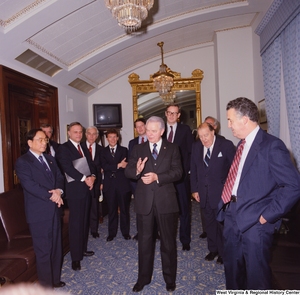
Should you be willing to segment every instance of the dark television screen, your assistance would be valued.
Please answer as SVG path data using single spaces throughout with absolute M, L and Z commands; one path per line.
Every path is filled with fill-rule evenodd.
M 94 113 L 94 125 L 100 128 L 122 128 L 122 117 L 121 104 L 95 104 L 93 105 Z

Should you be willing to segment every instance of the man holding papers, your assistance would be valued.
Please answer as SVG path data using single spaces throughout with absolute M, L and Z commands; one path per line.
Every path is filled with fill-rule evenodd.
M 95 253 L 92 251 L 87 251 L 88 229 L 89 209 L 90 205 L 91 193 L 96 176 L 96 172 L 86 151 L 87 150 L 82 149 L 80 142 L 83 134 L 83 126 L 78 122 L 73 122 L 68 127 L 68 134 L 69 140 L 60 146 L 56 154 L 57 159 L 66 177 L 66 181 L 65 185 L 66 195 L 70 212 L 69 221 L 69 230 L 70 250 L 72 261 L 72 270 L 80 270 L 81 268 L 80 262 L 83 258 L 83 256 L 91 256 Z

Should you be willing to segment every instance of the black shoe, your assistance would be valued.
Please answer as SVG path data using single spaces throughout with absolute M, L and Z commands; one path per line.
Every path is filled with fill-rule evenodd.
M 137 240 L 138 242 L 138 232 L 133 238 L 133 240 Z
M 201 239 L 207 238 L 207 233 L 206 232 L 202 232 L 204 233 L 200 234 L 199 238 L 203 238 Z
M 110 234 L 107 238 L 107 240 L 108 242 L 113 240 L 114 238 L 114 236 L 110 236 Z
M 156 235 L 156 240 L 160 240 L 160 235 L 158 231 Z
M 135 292 L 139 292 L 143 290 L 144 286 L 145 285 L 141 285 L 138 283 L 136 283 L 133 288 L 132 291 Z
M 93 256 L 94 255 L 94 251 L 85 251 L 83 254 L 83 256 Z
M 123 239 L 127 240 L 131 240 L 131 236 L 128 234 L 126 234 L 122 236 L 125 238 Z
M 77 270 L 81 270 L 81 268 L 80 261 L 72 261 L 72 269 L 76 271 Z
M 223 260 L 221 256 L 218 256 L 216 263 L 221 265 L 222 263 L 223 265 Z
M 166 286 L 166 290 L 169 292 L 173 292 L 176 288 L 176 284 L 175 283 L 169 284 L 167 282 Z
M 214 259 L 218 254 L 218 252 L 210 252 L 205 258 L 205 260 L 210 261 L 214 260 Z
M 54 288 L 60 288 L 65 286 L 66 285 L 65 282 L 61 281 L 58 283 L 53 285 Z
M 91 233 L 92 237 L 94 238 L 98 238 L 100 236 L 99 233 Z
M 185 250 L 188 251 L 190 250 L 190 244 L 182 244 L 182 250 L 185 251 Z

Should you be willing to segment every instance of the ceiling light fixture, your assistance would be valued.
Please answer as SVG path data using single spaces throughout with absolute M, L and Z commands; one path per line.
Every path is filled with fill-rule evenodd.
M 154 3 L 154 0 L 105 0 L 105 3 L 108 9 L 110 9 L 113 17 L 117 19 L 119 26 L 123 27 L 127 32 L 132 32 L 140 28 L 143 20 L 148 16 L 148 12 L 152 7 Z
M 173 81 L 174 77 L 170 68 L 168 68 L 166 64 L 164 64 L 163 52 L 163 48 L 164 42 L 160 42 L 157 44 L 161 49 L 161 53 L 162 63 L 160 67 L 159 71 L 152 75 L 153 81 L 155 87 L 159 93 L 160 96 L 163 100 L 165 104 L 168 104 L 174 102 L 175 94 L 171 89 L 173 85 Z

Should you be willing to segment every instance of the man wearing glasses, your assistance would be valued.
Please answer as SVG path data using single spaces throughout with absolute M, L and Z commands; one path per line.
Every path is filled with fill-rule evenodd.
M 191 233 L 191 226 L 190 203 L 191 198 L 190 189 L 189 175 L 190 167 L 190 160 L 193 141 L 194 141 L 191 129 L 188 125 L 182 124 L 179 121 L 181 111 L 178 105 L 172 104 L 167 106 L 165 113 L 167 120 L 166 128 L 165 132 L 163 136 L 170 142 L 176 143 L 180 150 L 183 173 L 182 178 L 178 181 L 175 184 L 180 211 L 180 228 L 179 233 L 180 241 L 182 244 L 182 250 L 190 251 Z
M 44 153 L 49 140 L 41 129 L 31 129 L 27 135 L 27 141 L 29 149 L 26 153 L 17 159 L 15 167 L 17 175 L 23 188 L 25 201 L 25 208 L 26 218 L 31 232 L 36 259 L 37 271 L 39 283 L 48 287 L 61 287 L 66 286 L 64 282 L 60 281 L 62 260 L 61 231 L 60 214 L 59 209 L 63 203 L 61 196 L 63 192 L 64 179 L 53 157 Z

